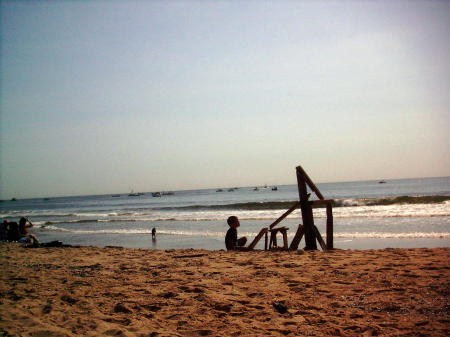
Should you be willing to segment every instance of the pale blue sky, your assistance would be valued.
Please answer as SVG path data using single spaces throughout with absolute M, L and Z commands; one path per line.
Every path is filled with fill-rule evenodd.
M 295 165 L 301 164 L 316 182 L 400 178 L 450 175 L 449 126 L 450 1 L 85 1 L 1 1 L 1 198 L 93 194 L 181 189 L 295 183 Z

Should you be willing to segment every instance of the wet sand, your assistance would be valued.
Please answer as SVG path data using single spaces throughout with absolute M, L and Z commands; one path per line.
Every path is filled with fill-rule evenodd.
M 1 273 L 0 336 L 248 336 L 448 336 L 450 332 L 449 304 L 450 248 L 392 249 L 358 251 L 340 250 L 329 252 L 238 252 L 191 250 L 150 250 L 88 247 L 40 248 L 28 249 L 16 244 L 0 244 L 0 261 Z

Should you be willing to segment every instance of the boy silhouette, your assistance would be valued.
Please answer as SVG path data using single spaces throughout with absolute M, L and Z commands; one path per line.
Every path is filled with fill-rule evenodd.
M 227 222 L 230 227 L 227 232 L 226 235 L 225 239 L 225 243 L 227 250 L 245 250 L 245 245 L 247 241 L 246 237 L 237 238 L 237 229 L 240 225 L 240 223 L 237 217 L 235 216 L 230 216 L 227 220 Z

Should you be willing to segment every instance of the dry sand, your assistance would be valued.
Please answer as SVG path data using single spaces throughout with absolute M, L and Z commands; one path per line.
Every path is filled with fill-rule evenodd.
M 392 249 L 359 251 L 307 252 L 301 254 L 290 252 L 236 252 L 189 250 L 173 250 L 169 251 L 87 247 L 75 248 L 43 248 L 27 249 L 15 244 L 0 244 L 1 277 L 0 336 L 450 336 L 448 299 L 450 274 L 449 269 L 450 248 L 420 249 Z

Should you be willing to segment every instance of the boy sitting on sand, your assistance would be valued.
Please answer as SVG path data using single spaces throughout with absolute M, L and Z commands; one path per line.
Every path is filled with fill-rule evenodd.
M 247 241 L 246 237 L 237 238 L 237 229 L 240 225 L 238 218 L 235 216 L 230 216 L 227 220 L 227 222 L 230 227 L 226 234 L 225 241 L 225 243 L 227 250 L 245 250 L 245 245 Z

